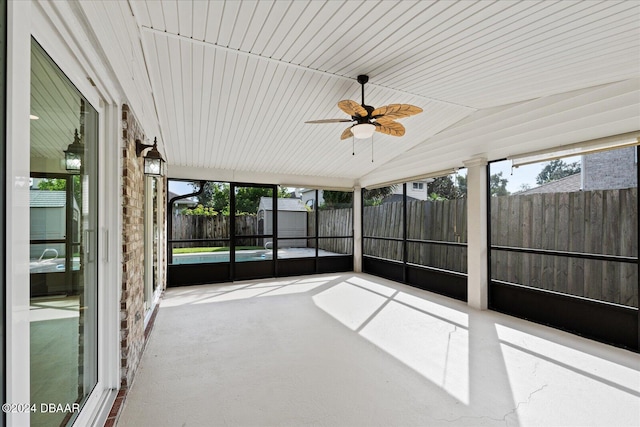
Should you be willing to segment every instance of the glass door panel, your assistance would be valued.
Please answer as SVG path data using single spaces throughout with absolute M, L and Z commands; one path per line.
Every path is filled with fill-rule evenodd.
M 231 230 L 231 223 L 234 217 L 230 213 L 230 184 L 226 182 L 202 181 L 190 181 L 172 179 L 168 181 L 169 195 L 169 206 L 167 212 L 168 234 L 168 286 L 225 282 L 231 280 L 231 239 L 234 234 Z
M 274 232 L 273 195 L 275 190 L 273 186 L 246 186 L 232 184 L 232 205 L 234 209 L 234 237 L 232 246 L 234 270 L 234 280 L 263 277 L 271 277 L 275 276 L 274 259 L 274 251 L 275 247 Z
M 36 42 L 32 41 L 30 162 L 31 166 L 30 208 L 31 272 L 30 329 L 30 380 L 31 401 L 39 410 L 31 414 L 31 425 L 38 426 L 70 425 L 97 382 L 97 176 L 98 113 L 82 96 Z M 72 411 L 41 411 L 42 404 L 69 405 Z

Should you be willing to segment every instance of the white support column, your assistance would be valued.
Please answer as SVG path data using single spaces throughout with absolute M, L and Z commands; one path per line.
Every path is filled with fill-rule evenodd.
M 353 199 L 353 222 L 354 228 L 353 232 L 354 246 L 354 263 L 353 267 L 355 272 L 362 272 L 362 200 L 362 196 L 361 198 L 362 191 L 359 186 L 354 188 Z
M 486 310 L 488 306 L 488 274 L 487 219 L 487 158 L 476 158 L 464 163 L 467 168 L 467 222 L 468 244 L 467 249 L 468 257 L 468 305 L 479 310 Z

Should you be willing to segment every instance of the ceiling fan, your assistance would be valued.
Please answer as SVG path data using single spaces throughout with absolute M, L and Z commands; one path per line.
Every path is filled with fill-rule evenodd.
M 362 85 L 362 103 L 360 104 L 352 100 L 343 100 L 337 103 L 339 108 L 347 114 L 351 116 L 351 119 L 326 119 L 306 121 L 305 123 L 315 124 L 349 122 L 354 124 L 344 131 L 341 136 L 342 140 L 352 137 L 363 139 L 369 138 L 373 135 L 374 131 L 394 136 L 402 136 L 406 133 L 403 125 L 394 120 L 411 116 L 422 112 L 423 110 L 419 107 L 407 104 L 392 104 L 377 108 L 365 104 L 364 97 L 364 86 L 370 78 L 366 75 L 359 75 L 356 80 Z

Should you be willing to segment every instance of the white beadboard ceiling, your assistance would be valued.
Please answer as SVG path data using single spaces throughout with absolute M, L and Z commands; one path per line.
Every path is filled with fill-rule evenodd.
M 132 46 L 122 55 L 143 55 L 147 73 L 133 72 L 143 88 L 150 86 L 164 151 L 172 177 L 219 179 L 340 187 L 367 186 L 461 166 L 478 155 L 492 159 L 640 129 L 640 1 L 370 1 L 262 1 L 128 0 L 128 12 L 121 2 L 94 2 L 94 6 L 83 6 L 90 22 L 100 20 L 101 34 L 108 38 L 105 22 L 111 22 L 114 42 L 102 41 L 103 45 L 128 45 L 120 39 L 130 37 Z M 360 100 L 359 73 L 371 76 L 365 92 L 366 103 L 376 107 L 392 103 L 410 103 L 425 109 L 422 114 L 401 120 L 408 131 L 400 138 L 375 133 L 373 142 L 356 140 L 352 156 L 352 140 L 340 141 L 345 124 L 305 125 L 307 119 L 346 118 L 336 105 L 342 99 Z M 132 14 L 137 31 L 118 29 L 126 13 Z
M 31 87 L 30 113 L 32 117 L 30 121 L 31 147 L 30 152 L 32 162 L 39 162 L 40 172 L 64 172 L 62 161 L 64 157 L 63 153 L 74 139 L 74 131 L 78 131 L 82 137 L 81 116 L 82 118 L 81 95 L 68 80 L 35 42 L 32 42 L 30 83 Z M 54 165 L 47 167 L 43 167 L 48 161 Z M 92 110 L 91 106 L 87 103 L 86 110 Z

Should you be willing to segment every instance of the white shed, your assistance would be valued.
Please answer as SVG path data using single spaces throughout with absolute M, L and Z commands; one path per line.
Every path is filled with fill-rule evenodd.
M 30 239 L 43 241 L 50 240 L 59 240 L 67 238 L 66 223 L 66 210 L 67 198 L 66 191 L 62 190 L 30 190 Z M 65 252 L 65 243 L 43 243 L 30 245 L 30 258 L 39 258 L 45 248 L 53 248 L 60 256 L 64 256 Z M 78 239 L 80 215 L 80 209 L 75 199 L 73 199 L 72 218 L 72 230 L 69 239 L 73 241 Z
M 302 200 L 291 198 L 279 198 L 277 202 L 278 204 L 278 238 L 295 237 L 302 237 L 307 235 L 307 210 Z M 272 221 L 273 209 L 273 200 L 269 197 L 261 197 L 257 213 L 258 221 L 258 234 L 271 234 L 273 231 Z M 278 245 L 281 248 L 299 247 L 307 248 L 307 239 L 288 239 L 280 241 Z M 265 238 L 264 244 L 269 241 Z

